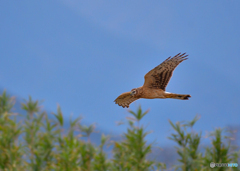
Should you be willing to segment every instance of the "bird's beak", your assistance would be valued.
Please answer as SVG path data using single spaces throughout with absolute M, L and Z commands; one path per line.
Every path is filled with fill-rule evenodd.
M 133 92 L 131 92 L 130 95 L 133 96 Z

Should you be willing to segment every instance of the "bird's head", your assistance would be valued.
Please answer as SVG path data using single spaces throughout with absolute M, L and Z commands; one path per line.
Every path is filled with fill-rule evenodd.
M 130 95 L 133 96 L 137 95 L 138 94 L 138 90 L 135 88 L 131 90 Z

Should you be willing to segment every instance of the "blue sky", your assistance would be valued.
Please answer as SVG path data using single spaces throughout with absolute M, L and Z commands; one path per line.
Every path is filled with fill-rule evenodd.
M 167 58 L 181 52 L 189 53 L 189 59 L 180 64 L 175 71 L 167 87 L 168 92 L 183 94 L 191 94 L 192 98 L 188 101 L 183 101 L 171 99 L 163 100 L 159 99 L 153 100 L 140 99 L 131 105 L 130 109 L 135 110 L 140 103 L 144 110 L 150 109 L 150 113 L 141 122 L 154 132 L 148 137 L 149 142 L 156 140 L 161 144 L 167 144 L 171 141 L 166 138 L 171 132 L 168 118 L 174 122 L 193 119 L 196 114 L 202 115 L 196 126 L 196 130 L 202 130 L 204 136 L 206 131 L 210 131 L 217 127 L 223 127 L 229 125 L 239 125 L 240 119 L 240 91 L 239 87 L 240 81 L 239 77 L 240 51 L 240 1 L 124 1 L 82 1 L 72 0 L 32 1 L 22 0 L 20 1 L 0 1 L 0 59 L 1 63 L 0 76 L 0 87 L 21 98 L 27 98 L 29 94 L 35 99 L 44 100 L 43 106 L 50 111 L 56 111 L 56 105 L 60 104 L 66 118 L 83 116 L 86 123 L 97 123 L 97 127 L 110 132 L 118 134 L 126 130 L 124 126 L 116 126 L 116 121 L 124 120 L 128 114 L 127 110 L 115 105 L 113 101 L 120 94 L 142 85 L 144 81 L 144 75 Z

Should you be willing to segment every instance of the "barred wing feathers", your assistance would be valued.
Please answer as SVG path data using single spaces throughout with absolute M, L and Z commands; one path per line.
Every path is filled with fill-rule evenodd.
M 114 102 L 120 106 L 124 107 L 123 108 L 127 107 L 128 108 L 130 104 L 134 101 L 140 99 L 135 97 L 134 97 L 130 95 L 130 92 L 126 92 L 124 93 L 123 93 L 119 96 L 116 98 Z
M 165 91 L 167 85 L 170 80 L 171 77 L 175 68 L 183 61 L 187 59 L 188 59 L 186 53 L 180 54 L 182 53 L 180 53 L 175 56 L 171 58 L 172 57 L 167 58 L 166 60 L 156 67 L 150 71 L 144 76 L 145 80 L 143 87 L 146 87 L 156 89 L 161 89 Z

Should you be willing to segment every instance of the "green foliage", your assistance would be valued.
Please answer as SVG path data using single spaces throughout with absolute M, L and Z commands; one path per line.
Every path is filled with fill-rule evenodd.
M 227 170 L 240 170 L 240 169 L 236 168 L 218 167 L 210 168 L 210 162 L 219 163 L 238 163 L 239 156 L 239 152 L 235 151 L 232 155 L 229 150 L 230 148 L 230 141 L 229 137 L 224 137 L 228 141 L 227 146 L 223 139 L 223 129 L 217 129 L 213 132 L 209 134 L 212 139 L 212 146 L 205 148 L 205 154 L 199 150 L 199 146 L 201 138 L 201 133 L 194 132 L 192 128 L 196 122 L 199 118 L 197 115 L 192 121 L 188 122 L 181 122 L 183 123 L 178 122 L 174 124 L 170 121 L 169 121 L 171 125 L 175 132 L 171 134 L 169 138 L 177 143 L 178 145 L 176 148 L 180 158 L 179 159 L 180 165 L 175 166 L 175 170 L 182 170 L 186 171 L 199 170 L 207 171 L 214 170 L 220 170 L 218 171 Z M 190 129 L 192 131 L 187 131 Z
M 31 97 L 22 104 L 22 108 L 28 114 L 13 113 L 12 108 L 14 105 L 14 98 L 10 98 L 4 91 L 0 98 L 0 170 L 16 171 L 21 170 L 47 171 L 51 170 L 78 171 L 139 171 L 166 170 L 166 164 L 148 159 L 153 149 L 153 145 L 146 142 L 146 137 L 149 133 L 143 125 L 141 125 L 141 121 L 148 111 L 143 112 L 140 106 L 135 113 L 129 109 L 129 113 L 133 116 L 128 117 L 128 127 L 126 133 L 123 133 L 123 141 L 111 141 L 109 136 L 102 134 L 100 145 L 94 145 L 91 141 L 90 136 L 94 131 L 96 125 L 85 126 L 80 124 L 81 117 L 70 121 L 68 129 L 64 129 L 65 124 L 62 112 L 60 106 L 57 107 L 57 112 L 50 116 L 45 111 L 41 110 L 39 101 L 34 101 Z M 194 133 L 193 126 L 199 118 L 197 116 L 190 122 L 183 123 L 178 122 L 175 124 L 169 121 L 175 132 L 169 138 L 177 143 L 177 152 L 179 156 L 179 165 L 173 167 L 177 170 L 220 170 L 227 169 L 238 170 L 238 168 L 218 168 L 212 169 L 208 166 L 211 162 L 220 163 L 237 163 L 239 158 L 239 153 L 235 150 L 231 150 L 232 146 L 224 141 L 223 130 L 217 129 L 209 135 L 212 137 L 212 146 L 205 149 L 205 153 L 199 151 L 199 146 L 201 138 L 201 133 Z M 110 158 L 104 150 L 110 145 L 112 149 Z
M 139 107 L 136 113 L 130 110 L 129 113 L 130 113 L 135 117 L 131 118 L 128 118 L 130 127 L 127 129 L 127 133 L 124 134 L 124 141 L 120 142 L 115 142 L 113 151 L 114 155 L 113 162 L 116 167 L 115 170 L 122 170 L 126 171 L 130 170 L 137 171 L 158 170 L 164 169 L 165 167 L 166 166 L 162 163 L 147 160 L 147 157 L 151 152 L 152 145 L 147 145 L 145 138 L 149 133 L 148 133 L 144 131 L 144 127 L 139 125 L 140 120 L 146 115 L 148 111 L 142 113 L 141 107 Z M 137 126 L 135 125 L 134 121 L 137 121 Z
M 176 134 L 171 134 L 171 137 L 168 137 L 172 140 L 178 143 L 179 147 L 175 147 L 177 148 L 177 153 L 178 153 L 180 157 L 179 161 L 183 164 L 181 166 L 177 166 L 176 169 L 180 168 L 183 170 L 193 170 L 193 168 L 197 168 L 201 166 L 202 164 L 200 159 L 202 158 L 202 154 L 200 153 L 198 153 L 198 147 L 200 142 L 201 134 L 201 133 L 187 132 L 187 128 L 189 127 L 192 128 L 193 126 L 199 118 L 195 117 L 193 120 L 193 121 L 186 123 L 182 123 L 178 122 L 174 125 L 171 121 L 169 121 L 174 130 L 175 130 Z

